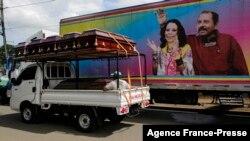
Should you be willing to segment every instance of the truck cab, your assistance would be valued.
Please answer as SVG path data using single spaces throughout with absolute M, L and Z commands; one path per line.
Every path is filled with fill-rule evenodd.
M 48 88 L 52 89 L 65 79 L 70 78 L 75 78 L 75 75 L 74 70 L 71 64 L 66 62 L 49 62 L 45 64 L 44 65 L 44 69 L 43 71 L 40 67 L 38 63 L 20 63 L 24 65 L 25 66 L 20 66 L 21 70 L 21 71 L 18 76 L 14 77 L 11 79 L 13 86 L 11 93 L 12 93 L 12 97 L 11 100 L 10 105 L 12 109 L 20 110 L 21 102 L 25 100 L 29 101 L 34 104 L 41 104 L 41 102 L 38 97 L 41 92 L 43 88 L 47 89 Z

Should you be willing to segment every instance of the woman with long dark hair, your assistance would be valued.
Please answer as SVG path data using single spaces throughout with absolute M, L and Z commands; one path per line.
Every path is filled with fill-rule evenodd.
M 161 42 L 160 47 L 157 47 L 153 41 L 148 41 L 148 46 L 153 49 L 154 53 L 155 59 L 158 58 L 158 59 L 153 61 L 155 64 L 157 61 L 157 75 L 194 75 L 193 66 L 192 53 L 191 48 L 189 44 L 187 44 L 187 40 L 184 28 L 183 27 L 180 22 L 176 19 L 171 19 L 173 20 L 168 20 L 165 24 L 163 28 L 162 27 L 160 33 L 161 37 L 160 40 Z

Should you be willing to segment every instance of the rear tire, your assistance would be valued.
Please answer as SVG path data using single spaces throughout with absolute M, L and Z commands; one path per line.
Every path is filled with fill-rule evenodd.
M 80 110 L 77 115 L 76 118 L 76 126 L 79 131 L 83 132 L 88 133 L 92 132 L 96 130 L 98 126 L 97 121 L 97 119 L 93 111 L 94 110 L 86 109 L 84 110 Z

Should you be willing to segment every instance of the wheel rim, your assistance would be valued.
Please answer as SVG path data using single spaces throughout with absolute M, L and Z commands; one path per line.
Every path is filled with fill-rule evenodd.
M 25 108 L 23 112 L 23 118 L 27 121 L 29 121 L 31 118 L 32 117 L 32 113 L 30 109 L 29 108 Z
M 79 118 L 79 125 L 83 128 L 85 129 L 89 127 L 91 122 L 91 121 L 90 117 L 86 114 L 81 114 Z

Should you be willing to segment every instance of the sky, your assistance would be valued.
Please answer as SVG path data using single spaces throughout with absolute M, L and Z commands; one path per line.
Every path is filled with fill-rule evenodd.
M 16 45 L 19 43 L 25 41 L 29 37 L 35 33 L 43 29 L 59 33 L 59 25 L 60 19 L 77 16 L 104 11 L 138 5 L 160 1 L 163 0 L 3 0 L 4 8 L 4 19 L 5 23 L 6 35 L 7 44 Z M 3 40 L 1 35 L 0 40 L 0 46 L 4 45 L 3 44 Z

